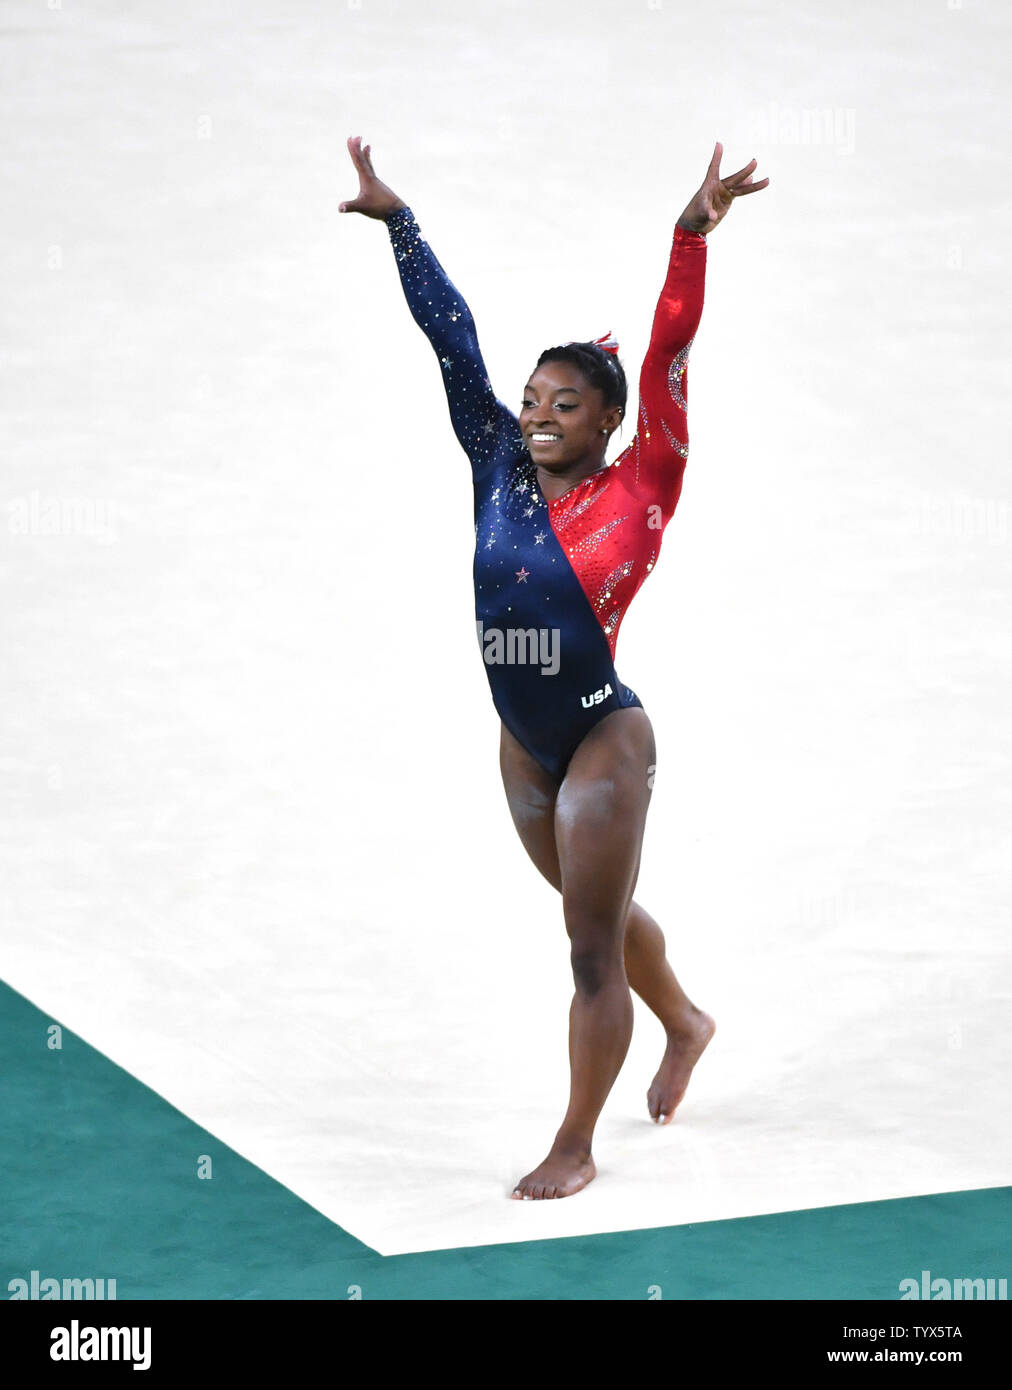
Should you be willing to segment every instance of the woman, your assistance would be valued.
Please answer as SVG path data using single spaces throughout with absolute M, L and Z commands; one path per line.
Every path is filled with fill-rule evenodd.
M 657 559 L 662 532 L 678 501 L 687 453 L 685 378 L 688 353 L 702 310 L 707 237 L 737 198 L 762 189 L 770 180 L 752 183 L 755 160 L 725 180 L 718 177 L 722 146 L 717 142 L 705 179 L 676 224 L 666 277 L 641 374 L 638 428 L 634 439 L 610 466 L 605 464 L 606 444 L 625 413 L 626 385 L 615 342 L 567 343 L 542 352 L 515 416 L 496 396 L 488 381 L 470 312 L 422 237 L 411 208 L 374 174 L 369 146 L 352 136 L 347 145 L 360 180 L 359 195 L 338 208 L 385 221 L 410 310 L 439 357 L 454 432 L 473 465 L 476 541 L 474 570 L 478 635 L 494 701 L 502 722 L 500 762 L 509 809 L 524 847 L 539 870 L 561 893 L 575 986 L 570 1015 L 571 1095 L 566 1113 L 546 1159 L 516 1185 L 513 1197 L 528 1200 L 572 1196 L 596 1176 L 591 1147 L 596 1121 L 628 1050 L 634 1017 L 630 985 L 666 1028 L 666 1049 L 647 1096 L 651 1118 L 666 1125 L 685 1092 L 691 1071 L 715 1031 L 714 1021 L 689 1001 L 667 963 L 661 929 L 633 899 L 655 761 L 652 726 L 635 693 L 619 680 L 612 661 L 623 612 Z

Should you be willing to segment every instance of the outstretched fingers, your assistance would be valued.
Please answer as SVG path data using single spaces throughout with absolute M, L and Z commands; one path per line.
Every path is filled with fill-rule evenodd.
M 753 172 L 757 164 L 757 160 L 753 157 L 746 166 L 732 174 L 724 176 L 721 182 L 732 186 L 745 179 Z
M 753 157 L 744 167 L 721 178 L 718 167 L 724 150 L 719 140 L 715 145 L 701 193 L 709 199 L 712 207 L 726 208 L 734 198 L 758 191 L 768 186 L 770 180 L 766 178 L 754 183 L 752 176 L 757 166 L 757 160 Z
M 753 184 L 750 179 L 744 184 L 730 190 L 733 196 L 743 196 L 760 190 L 769 184 L 769 178 L 765 178 L 759 182 Z
M 722 199 L 743 196 L 760 190 L 768 186 L 769 182 L 768 177 L 757 182 L 753 182 L 752 175 L 757 165 L 757 161 L 754 157 L 746 166 L 720 180 L 719 186 Z
M 371 145 L 362 145 L 362 136 L 354 136 L 348 138 L 347 147 L 355 168 L 362 180 L 376 177 L 371 158 Z
M 339 204 L 338 212 L 361 212 L 371 215 L 370 204 L 380 182 L 377 177 L 372 165 L 370 145 L 363 145 L 361 136 L 350 136 L 346 142 L 348 151 L 359 179 L 359 188 L 357 196 Z

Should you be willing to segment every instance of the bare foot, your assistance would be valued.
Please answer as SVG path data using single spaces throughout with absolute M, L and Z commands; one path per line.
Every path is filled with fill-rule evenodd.
M 670 1123 L 675 1110 L 685 1094 L 693 1068 L 715 1032 L 715 1022 L 709 1015 L 696 1008 L 676 1030 L 669 1031 L 666 1049 L 659 1069 L 647 1093 L 648 1107 L 652 1119 L 659 1124 Z
M 573 1150 L 554 1146 L 547 1158 L 534 1170 L 519 1181 L 511 1196 L 516 1200 L 536 1200 L 560 1198 L 572 1195 L 584 1188 L 596 1175 L 596 1167 L 588 1148 Z

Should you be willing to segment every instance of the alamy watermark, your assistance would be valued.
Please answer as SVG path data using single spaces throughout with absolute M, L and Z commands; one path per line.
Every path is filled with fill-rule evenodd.
M 1008 538 L 1008 503 L 1005 499 L 962 496 L 924 494 L 910 505 L 907 515 L 907 531 L 918 536 L 949 537 L 961 541 L 983 539 L 990 545 L 1005 544 Z
M 16 1277 L 9 1281 L 8 1288 L 11 1301 L 26 1300 L 116 1300 L 116 1278 L 70 1278 L 42 1277 L 39 1270 L 31 1270 L 28 1278 Z
M 6 504 L 8 533 L 13 536 L 86 536 L 103 543 L 116 541 L 117 507 L 111 499 L 52 496 L 43 496 L 37 489 L 25 496 L 8 499 Z
M 901 1300 L 966 1301 L 992 1300 L 1006 1301 L 1008 1297 L 1008 1278 L 980 1277 L 946 1278 L 933 1276 L 929 1270 L 921 1270 L 920 1278 L 908 1277 L 901 1280 L 899 1286 Z
M 807 146 L 815 145 L 833 148 L 841 155 L 852 155 L 855 150 L 856 108 L 830 107 L 802 108 L 770 102 L 764 107 L 748 111 L 747 144 L 754 145 Z
M 75 1318 L 68 1326 L 58 1326 L 51 1330 L 50 1358 L 54 1361 L 116 1361 L 133 1362 L 133 1370 L 148 1370 L 151 1365 L 151 1327 L 136 1327 L 83 1326 Z
M 478 641 L 482 649 L 483 659 L 487 665 L 539 665 L 543 675 L 556 675 L 560 668 L 560 628 L 486 628 L 480 619 L 476 624 Z

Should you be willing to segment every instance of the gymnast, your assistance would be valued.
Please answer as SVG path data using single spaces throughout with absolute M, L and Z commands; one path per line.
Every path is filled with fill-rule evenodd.
M 541 352 L 515 413 L 497 397 L 487 377 L 471 313 L 422 235 L 412 209 L 375 175 L 370 146 L 353 136 L 347 145 L 360 183 L 358 195 L 338 208 L 385 222 L 408 307 L 437 354 L 454 434 L 470 461 L 474 485 L 476 621 L 479 645 L 501 727 L 500 766 L 509 810 L 521 841 L 537 869 L 560 892 L 574 983 L 569 1025 L 570 1087 L 568 1106 L 546 1158 L 512 1189 L 514 1199 L 535 1200 L 573 1196 L 595 1177 L 592 1143 L 595 1125 L 628 1051 L 633 1023 L 632 988 L 659 1019 L 667 1036 L 663 1058 L 646 1095 L 649 1114 L 657 1124 L 668 1124 L 686 1091 L 692 1070 L 715 1031 L 714 1020 L 689 1000 L 666 960 L 663 931 L 633 898 L 657 757 L 651 723 L 637 696 L 617 675 L 614 663 L 618 630 L 628 606 L 658 559 L 662 534 L 678 503 L 688 451 L 686 412 L 688 356 L 702 313 L 708 238 L 737 198 L 762 190 L 770 180 L 752 181 L 756 161 L 721 179 L 722 145 L 717 142 L 702 184 L 678 218 L 641 375 L 636 435 L 610 465 L 604 460 L 608 441 L 626 413 L 627 383 L 613 337 L 562 343 Z

